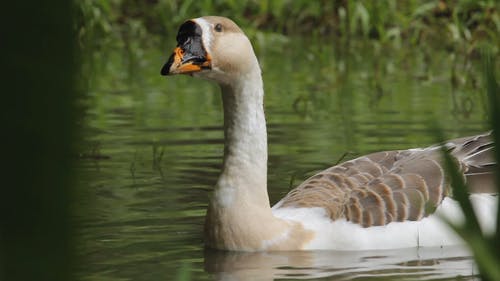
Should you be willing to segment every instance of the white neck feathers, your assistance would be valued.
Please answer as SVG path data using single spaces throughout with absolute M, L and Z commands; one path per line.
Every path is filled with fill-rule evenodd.
M 216 187 L 215 199 L 222 205 L 232 204 L 233 195 L 242 195 L 253 204 L 270 207 L 267 192 L 267 135 L 263 104 L 263 85 L 259 66 L 257 64 L 252 71 L 235 79 L 235 83 L 221 86 L 224 111 L 224 131 L 225 137 L 224 160 L 222 172 Z

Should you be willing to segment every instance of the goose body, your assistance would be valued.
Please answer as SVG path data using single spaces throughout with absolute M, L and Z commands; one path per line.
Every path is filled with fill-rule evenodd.
M 327 249 L 348 250 L 385 249 L 421 246 L 442 246 L 463 243 L 440 219 L 440 215 L 458 223 L 464 219 L 459 206 L 451 197 L 451 190 L 442 166 L 440 146 L 432 146 L 427 148 L 380 152 L 357 158 L 332 167 L 313 176 L 293 190 L 274 206 L 270 206 L 267 190 L 267 135 L 263 103 L 264 95 L 261 71 L 250 41 L 236 24 L 227 18 L 210 16 L 188 20 L 180 27 L 177 37 L 177 46 L 161 71 L 162 75 L 187 74 L 216 82 L 220 85 L 224 111 L 224 133 L 225 139 L 223 167 L 207 210 L 205 225 L 205 239 L 207 246 L 219 249 L 249 251 Z M 492 154 L 493 145 L 490 132 L 478 135 L 449 141 L 446 145 L 459 164 L 464 176 L 471 187 L 471 198 L 480 221 L 483 232 L 494 232 L 496 219 L 494 210 L 499 201 L 494 193 L 492 171 L 496 166 Z

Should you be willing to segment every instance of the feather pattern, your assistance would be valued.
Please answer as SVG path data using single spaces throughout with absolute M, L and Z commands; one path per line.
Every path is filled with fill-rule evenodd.
M 379 152 L 360 157 L 329 168 L 309 178 L 288 194 L 275 206 L 280 208 L 295 207 L 319 207 L 324 208 L 331 220 L 343 219 L 366 227 L 386 225 L 391 222 L 416 221 L 428 216 L 434 212 L 445 196 L 451 195 L 450 184 L 445 174 L 441 157 L 441 146 L 432 146 L 424 149 L 417 149 Z M 452 140 L 445 144 L 457 162 L 466 180 L 480 181 L 481 178 L 490 177 L 495 164 L 492 154 L 493 143 L 491 139 L 491 132 L 480 135 Z

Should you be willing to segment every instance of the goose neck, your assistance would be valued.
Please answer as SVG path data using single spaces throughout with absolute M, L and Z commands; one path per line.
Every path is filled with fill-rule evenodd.
M 234 189 L 251 192 L 254 199 L 269 206 L 269 201 L 267 193 L 267 135 L 263 104 L 263 94 L 262 79 L 259 72 L 255 75 L 247 77 L 243 77 L 233 84 L 221 86 L 224 111 L 224 132 L 225 138 L 223 170 L 217 186 L 220 189 Z

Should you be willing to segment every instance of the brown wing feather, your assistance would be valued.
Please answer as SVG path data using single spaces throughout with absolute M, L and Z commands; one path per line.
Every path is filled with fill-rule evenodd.
M 289 193 L 280 203 L 280 207 L 321 207 L 325 209 L 332 220 L 343 218 L 366 227 L 384 225 L 393 221 L 418 220 L 434 212 L 445 196 L 450 195 L 450 187 L 441 164 L 441 151 L 438 146 L 422 149 L 379 152 L 351 160 L 323 171 L 311 177 Z M 487 181 L 493 178 L 487 176 L 496 165 L 491 155 L 493 144 L 489 133 L 481 135 L 452 140 L 447 144 L 452 154 L 460 165 L 467 180 Z
M 472 137 L 450 140 L 449 142 L 455 146 L 451 153 L 459 159 L 462 159 L 464 170 L 470 192 L 487 192 L 489 193 L 498 192 L 497 186 L 494 183 L 494 170 L 498 169 L 493 156 L 493 152 L 494 144 L 491 137 L 491 132 L 484 134 Z

